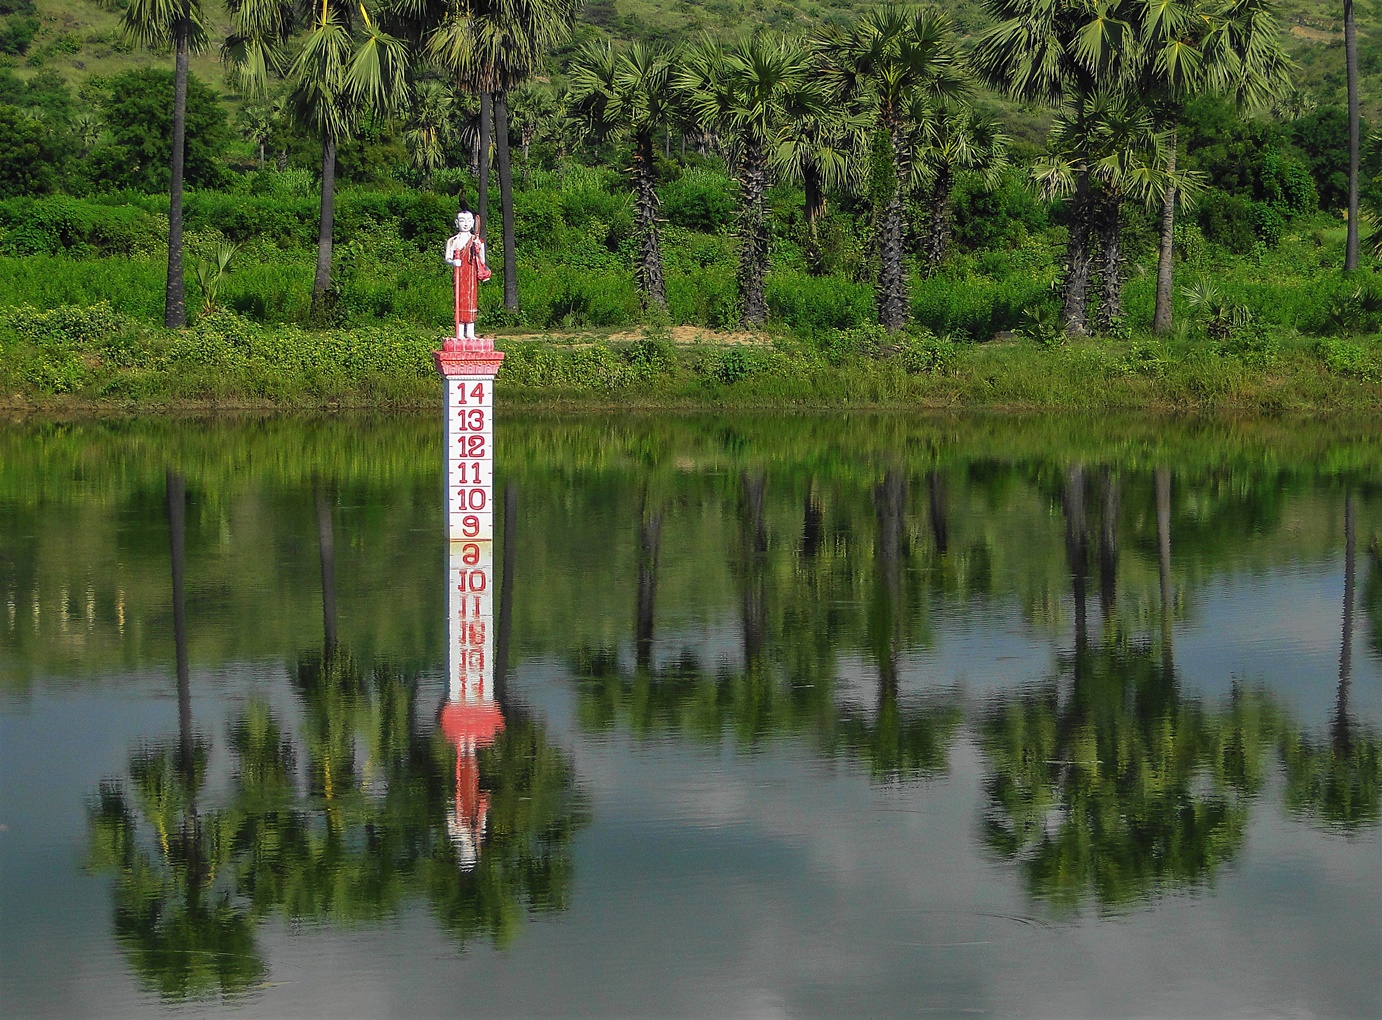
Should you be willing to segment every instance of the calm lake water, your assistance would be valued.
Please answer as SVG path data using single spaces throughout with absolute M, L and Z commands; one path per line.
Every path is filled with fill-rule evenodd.
M 621 1015 L 1382 1016 L 1382 452 L 1375 427 L 908 419 L 878 416 L 726 419 L 622 417 L 500 421 L 495 437 L 498 541 L 481 563 L 493 585 L 479 620 L 494 687 L 456 713 L 454 578 L 470 576 L 443 537 L 440 422 L 432 419 L 9 425 L 0 432 L 0 1011 L 7 1017 L 229 1012 L 242 1017 Z

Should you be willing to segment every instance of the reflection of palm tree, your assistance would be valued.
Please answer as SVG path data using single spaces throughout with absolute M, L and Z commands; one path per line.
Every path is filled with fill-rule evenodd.
M 1119 496 L 1118 481 L 1109 468 L 1105 467 L 1100 472 L 1100 495 L 1101 499 L 1099 556 L 1100 578 L 1100 599 L 1103 622 L 1106 633 L 1110 632 L 1117 603 L 1117 562 L 1118 558 L 1117 523 Z
M 740 528 L 740 550 L 741 618 L 745 668 L 753 668 L 760 660 L 766 637 L 766 574 L 767 534 L 764 507 L 766 476 L 760 471 L 752 475 L 747 470 L 741 474 Z
M 1065 485 L 1062 491 L 1062 502 L 1066 527 L 1065 538 L 1068 564 L 1072 581 L 1074 600 L 1077 650 L 1086 648 L 1087 642 L 1086 586 L 1088 568 L 1088 542 L 1085 505 L 1085 473 L 1082 465 L 1074 464 L 1067 468 Z
M 337 646 L 337 623 L 335 577 L 334 533 L 329 496 L 319 482 L 313 484 L 313 490 L 318 528 L 321 574 L 324 648 L 326 656 L 331 656 Z
M 1235 690 L 1230 707 L 1217 712 L 1184 697 L 1150 649 L 1116 642 L 1060 658 L 1060 671 L 1075 676 L 1070 698 L 1061 699 L 1056 684 L 997 704 L 981 723 L 981 742 L 991 767 L 984 837 L 989 848 L 1020 863 L 1030 894 L 1063 909 L 1075 909 L 1091 894 L 1102 911 L 1126 905 L 1160 890 L 1205 882 L 1242 847 L 1249 801 L 1261 781 L 1260 762 L 1274 726 L 1274 713 L 1262 696 Z
M 803 502 L 803 515 L 801 553 L 803 558 L 807 560 L 814 559 L 820 550 L 824 537 L 824 521 L 822 507 L 815 489 L 815 480 L 813 476 L 808 482 L 806 493 Z
M 874 493 L 877 522 L 877 543 L 874 602 L 870 616 L 870 628 L 874 654 L 879 668 L 880 702 L 897 697 L 897 662 L 903 619 L 901 565 L 906 495 L 906 483 L 900 472 L 889 468 Z
M 948 550 L 949 543 L 948 502 L 944 477 L 938 470 L 932 470 L 928 479 L 929 514 L 936 554 L 943 556 Z
M 1169 665 L 1172 661 L 1172 629 L 1173 595 L 1171 576 L 1171 540 L 1170 527 L 1171 505 L 1171 480 L 1169 470 L 1164 467 L 1157 467 L 1154 471 L 1154 490 L 1158 552 L 1158 569 L 1161 610 L 1162 643 L 1164 660 Z
M 638 669 L 648 669 L 652 661 L 655 603 L 658 575 L 658 557 L 663 514 L 661 506 L 651 507 L 647 484 L 645 484 L 640 503 L 639 553 L 635 623 L 635 656 Z
M 1379 789 L 1382 785 L 1382 735 L 1350 718 L 1348 704 L 1351 683 L 1352 635 L 1354 621 L 1356 529 L 1352 492 L 1345 496 L 1345 555 L 1341 645 L 1336 700 L 1328 741 L 1319 742 L 1284 734 L 1283 751 L 1287 775 L 1287 802 L 1293 811 L 1317 817 L 1332 825 L 1350 830 L 1379 821 Z
M 1058 684 L 1000 703 L 981 724 L 982 742 L 993 770 L 987 784 L 989 807 L 985 823 L 985 843 L 1003 856 L 1020 860 L 1031 894 L 1064 909 L 1075 909 L 1091 892 L 1102 910 L 1117 907 L 1164 888 L 1205 881 L 1241 847 L 1247 814 L 1246 800 L 1261 785 L 1261 758 L 1275 716 L 1260 698 L 1235 688 L 1230 709 L 1216 714 L 1181 696 L 1165 638 L 1159 663 L 1148 647 L 1129 647 L 1107 625 L 1105 643 L 1090 647 L 1085 619 L 1085 579 L 1088 565 L 1084 470 L 1076 465 L 1067 470 L 1063 496 L 1067 554 L 1076 611 L 1075 650 L 1060 658 L 1059 674 L 1069 678 L 1069 697 L 1061 698 Z M 1101 491 L 1100 582 L 1106 625 L 1111 618 L 1115 600 L 1117 492 L 1106 472 Z M 1163 630 L 1169 628 L 1169 476 L 1158 470 L 1156 488 L 1162 570 Z
M 169 470 L 166 477 L 166 505 L 170 538 L 171 580 L 179 722 L 178 743 L 140 748 L 129 759 L 130 782 L 140 816 L 152 831 L 151 846 L 140 844 L 136 819 L 123 783 L 105 782 L 91 814 L 92 866 L 117 871 L 114 932 L 143 982 L 170 1000 L 245 989 L 259 980 L 265 970 L 254 945 L 254 930 L 247 914 L 232 902 L 232 891 L 217 883 L 231 850 L 229 817 L 223 812 L 200 813 L 197 802 L 205 777 L 209 746 L 195 735 L 192 717 L 185 600 L 185 483 L 181 475 Z

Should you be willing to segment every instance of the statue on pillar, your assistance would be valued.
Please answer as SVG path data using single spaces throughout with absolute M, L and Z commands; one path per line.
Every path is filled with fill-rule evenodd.
M 480 225 L 472 212 L 464 208 L 455 217 L 456 233 L 447 240 L 444 252 L 445 262 L 454 268 L 455 320 L 455 339 L 457 346 L 476 339 L 475 327 L 478 304 L 478 284 L 489 279 L 492 274 L 486 262 L 485 244 L 480 235 Z M 453 346 L 449 338 L 446 347 Z

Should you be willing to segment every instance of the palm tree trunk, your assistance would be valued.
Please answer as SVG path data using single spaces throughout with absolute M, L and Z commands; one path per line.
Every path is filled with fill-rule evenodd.
M 166 497 L 166 511 L 169 524 L 173 621 L 179 719 L 179 748 L 180 768 L 188 781 L 192 778 L 194 762 L 189 662 L 187 644 L 184 576 L 185 572 L 185 514 L 186 496 L 185 481 L 181 475 L 170 470 L 165 475 Z
M 804 211 L 807 229 L 807 262 L 809 274 L 819 276 L 825 272 L 818 237 L 819 221 L 826 211 L 826 197 L 819 170 L 813 160 L 807 159 L 802 161 L 801 167 L 804 187 Z
M 477 179 L 478 185 L 477 208 L 476 212 L 480 220 L 482 236 L 484 231 L 488 229 L 488 207 L 492 113 L 491 94 L 486 90 L 480 94 L 479 150 Z
M 928 278 L 934 276 L 943 260 L 951 232 L 950 214 L 951 210 L 952 178 L 948 168 L 942 168 L 939 172 L 930 198 L 930 221 L 925 256 L 925 273 Z
M 1360 110 L 1358 81 L 1359 73 L 1353 0 L 1343 0 L 1349 141 L 1348 199 L 1346 248 L 1344 270 L 1348 272 L 1357 269 L 1359 257 L 1359 187 L 1360 165 Z
M 1088 173 L 1080 173 L 1072 203 L 1072 220 L 1070 225 L 1062 294 L 1063 305 L 1062 316 L 1067 333 L 1078 334 L 1086 333 L 1087 323 L 1086 300 L 1091 259 L 1089 245 L 1093 204 Z
M 503 259 L 504 308 L 509 311 L 518 312 L 519 300 L 516 266 L 511 156 L 509 143 L 506 93 L 501 90 L 494 93 L 493 108 L 501 202 L 501 216 Z
M 189 24 L 183 19 L 176 29 L 173 128 L 170 177 L 169 231 L 164 323 L 167 328 L 183 328 L 186 324 L 185 287 L 183 271 L 183 203 L 187 90 L 189 58 Z
M 664 278 L 657 227 L 658 198 L 656 192 L 656 176 L 652 132 L 641 132 L 636 141 L 632 170 L 636 226 L 639 234 L 638 284 L 646 304 L 665 310 L 667 306 Z
M 1176 189 L 1169 186 L 1162 202 L 1156 291 L 1153 329 L 1157 334 L 1171 331 L 1173 321 L 1172 294 L 1173 280 L 1173 248 Z M 1177 133 L 1174 123 L 1170 131 L 1166 169 L 1169 175 L 1174 175 L 1177 163 Z
M 879 234 L 880 276 L 877 296 L 879 320 L 888 330 L 896 332 L 905 326 L 909 316 L 903 237 L 904 193 L 905 187 L 904 140 L 900 129 L 894 129 L 891 137 L 894 178 L 892 192 L 882 218 Z
M 326 312 L 330 287 L 333 244 L 336 143 L 335 138 L 327 137 L 322 140 L 322 174 L 318 245 L 311 309 L 312 318 L 319 318 Z
M 750 142 L 746 145 L 741 172 L 741 183 L 743 190 L 742 231 L 739 269 L 741 296 L 743 303 L 743 324 L 747 327 L 760 327 L 766 319 L 764 285 L 768 256 L 768 237 L 764 205 L 767 186 L 766 154 L 761 144 Z
M 1121 300 L 1122 273 L 1120 243 L 1120 201 L 1116 195 L 1106 193 L 1099 204 L 1100 276 L 1101 282 L 1100 301 L 1095 327 L 1101 335 L 1107 335 L 1122 317 Z

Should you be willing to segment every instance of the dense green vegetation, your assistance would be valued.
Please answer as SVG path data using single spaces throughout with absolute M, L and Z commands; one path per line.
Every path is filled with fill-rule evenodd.
M 238 78 L 227 105 L 193 70 L 187 84 L 184 221 L 189 332 L 159 330 L 168 316 L 168 164 L 174 112 L 172 74 L 140 67 L 70 81 L 48 67 L 0 70 L 1 184 L 12 196 L 0 201 L 0 386 L 17 404 L 128 402 L 418 404 L 431 400 L 425 354 L 451 317 L 448 279 L 435 250 L 459 201 L 487 200 L 481 91 L 507 120 L 493 144 L 503 228 L 490 231 L 491 260 L 512 274 L 482 289 L 482 319 L 512 353 L 500 383 L 512 397 L 673 404 L 705 401 L 1038 406 L 1175 406 L 1319 410 L 1376 406 L 1382 293 L 1373 273 L 1342 275 L 1348 126 L 1332 87 L 1286 90 L 1276 65 L 1263 63 L 1250 101 L 1213 78 L 1138 85 L 1161 104 L 1133 109 L 1122 83 L 1150 73 L 1154 27 L 1124 12 L 1146 43 L 1119 53 L 1125 77 L 1076 82 L 1061 72 L 1039 87 L 1012 80 L 1001 2 L 956 7 L 954 21 L 868 22 L 889 47 L 934 33 L 939 50 L 896 80 L 871 52 L 859 26 L 823 48 L 761 36 L 719 51 L 648 19 L 639 49 L 602 51 L 594 40 L 629 27 L 590 8 L 565 43 L 550 32 L 512 69 L 476 63 L 475 39 L 421 34 L 405 78 L 373 81 L 396 101 L 331 127 L 333 158 L 322 147 L 322 124 L 301 107 L 302 69 L 279 82 Z M 1382 150 L 1364 137 L 1363 203 L 1377 203 Z M 1174 213 L 1173 264 L 1158 251 L 1164 205 L 1180 192 L 1194 201 Z M 412 38 L 399 23 L 387 41 L 362 23 L 356 45 L 387 48 Z M 784 31 L 839 27 L 837 16 L 798 11 Z M 1281 46 L 1322 29 L 1286 9 Z M 227 68 L 244 67 L 247 41 L 226 49 Z M 1067 102 L 1052 118 L 1021 99 Z

